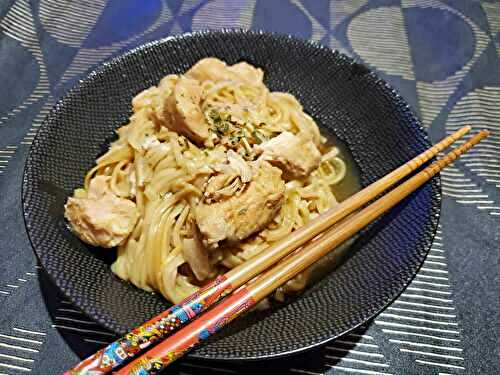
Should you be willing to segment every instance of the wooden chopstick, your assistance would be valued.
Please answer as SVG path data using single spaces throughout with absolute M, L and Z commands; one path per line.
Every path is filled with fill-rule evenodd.
M 334 227 L 327 230 L 321 238 L 312 242 L 277 265 L 269 270 L 257 280 L 246 287 L 242 287 L 205 314 L 200 318 L 191 323 L 122 369 L 118 370 L 115 374 L 156 374 L 195 346 L 215 333 L 235 318 L 250 309 L 253 305 L 267 296 L 277 288 L 310 266 L 333 249 L 344 242 L 374 220 L 393 207 L 429 180 L 441 170 L 490 134 L 484 129 L 467 142 L 458 147 L 376 201 Z
M 251 258 L 240 266 L 234 268 L 226 273 L 227 281 L 233 285 L 242 285 L 249 280 L 248 275 L 256 276 L 296 249 L 309 241 L 325 230 L 357 210 L 424 164 L 470 131 L 470 126 L 465 126 L 414 158 L 337 205 L 328 210 L 295 231 L 263 253 Z
M 417 169 L 470 131 L 470 126 L 465 126 L 414 158 L 331 209 L 327 210 L 304 226 L 293 232 L 289 236 L 270 247 L 264 253 L 250 259 L 241 265 L 220 276 L 183 301 L 173 306 L 121 338 L 105 347 L 81 362 L 66 373 L 83 374 L 92 370 L 97 374 L 106 374 L 135 356 L 140 352 L 154 343 L 167 337 L 196 316 L 200 314 L 222 298 L 264 271 L 271 266 L 328 228 L 360 208 L 384 191 Z

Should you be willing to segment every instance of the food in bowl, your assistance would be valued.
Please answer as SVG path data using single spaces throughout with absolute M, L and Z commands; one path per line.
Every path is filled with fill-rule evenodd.
M 139 93 L 132 100 L 133 113 L 128 123 L 116 130 L 118 138 L 87 174 L 82 188 L 76 189 L 65 205 L 65 215 L 74 233 L 86 243 L 104 248 L 117 247 L 117 258 L 110 268 L 116 275 L 144 290 L 160 292 L 169 301 L 176 303 L 197 290 L 201 285 L 266 249 L 338 202 L 335 187 L 345 179 L 348 168 L 339 148 L 331 144 L 294 96 L 288 93 L 270 91 L 263 82 L 264 71 L 245 62 L 229 65 L 215 58 L 206 58 L 199 61 L 183 75 L 167 75 L 158 84 Z M 310 278 L 314 266 L 278 290 L 275 295 L 279 300 L 287 293 L 302 290 Z

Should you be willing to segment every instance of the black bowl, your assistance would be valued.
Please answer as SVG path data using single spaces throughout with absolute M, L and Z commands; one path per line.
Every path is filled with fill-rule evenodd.
M 429 141 L 420 123 L 407 104 L 389 85 L 367 69 L 346 56 L 319 45 L 287 36 L 256 32 L 225 30 L 182 35 L 147 44 L 109 62 L 94 71 L 59 101 L 45 120 L 29 152 L 23 180 L 23 207 L 27 230 L 33 247 L 41 263 L 60 289 L 79 307 L 102 325 L 119 334 L 124 333 L 167 308 L 169 304 L 160 296 L 139 290 L 114 276 L 108 267 L 114 256 L 113 251 L 101 251 L 85 245 L 70 233 L 63 219 L 63 205 L 68 195 L 82 183 L 86 171 L 92 167 L 97 156 L 105 150 L 116 128 L 125 123 L 131 112 L 131 99 L 138 92 L 155 84 L 166 74 L 183 72 L 202 57 L 215 56 L 232 63 L 244 60 L 264 69 L 266 83 L 272 90 L 289 92 L 295 95 L 326 133 L 333 133 L 347 145 L 360 169 L 361 184 L 365 186 L 429 147 Z M 300 296 L 268 311 L 251 313 L 235 322 L 221 335 L 194 352 L 195 356 L 222 360 L 266 358 L 300 351 L 339 336 L 364 322 L 379 312 L 401 293 L 420 267 L 430 246 L 437 226 L 440 207 L 440 183 L 436 177 L 363 232 L 339 267 Z

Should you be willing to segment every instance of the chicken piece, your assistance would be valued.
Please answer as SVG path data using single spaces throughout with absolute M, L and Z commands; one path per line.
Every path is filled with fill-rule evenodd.
M 262 85 L 263 79 L 263 71 L 245 62 L 243 62 L 230 66 L 216 58 L 205 58 L 196 63 L 195 65 L 186 72 L 185 76 L 198 80 L 199 82 L 210 81 L 218 82 L 223 81 L 233 81 L 253 85 Z
M 310 174 L 315 169 L 319 166 L 321 159 L 321 154 L 313 141 L 306 137 L 301 135 L 295 135 L 289 132 L 284 132 L 279 135 L 259 145 L 255 145 L 255 149 L 258 154 L 262 153 L 262 158 L 268 161 L 273 165 L 279 167 L 283 172 L 283 177 L 287 180 L 304 178 Z
M 207 203 L 209 203 L 233 196 L 236 192 L 244 187 L 244 185 L 235 173 L 230 174 L 219 174 L 211 177 L 208 181 L 205 190 L 204 195 Z
M 208 180 L 204 193 L 207 203 L 220 200 L 238 194 L 245 188 L 246 184 L 252 180 L 252 169 L 248 163 L 238 154 L 231 150 L 227 151 L 227 158 L 228 164 L 219 164 L 213 166 L 213 170 L 219 173 L 210 177 Z
M 154 98 L 152 102 L 153 117 L 157 125 L 164 126 L 167 122 L 166 118 L 165 107 L 167 99 L 171 94 L 175 86 L 179 79 L 179 76 L 175 75 L 167 75 L 162 79 L 158 85 L 157 89 L 158 93 Z
M 263 79 L 264 75 L 263 70 L 259 68 L 255 68 L 255 67 L 245 62 L 241 62 L 236 64 L 229 67 L 228 68 L 229 71 L 236 74 L 240 80 L 247 84 L 255 86 L 263 84 Z
M 132 103 L 133 111 L 137 112 L 141 110 L 152 106 L 156 98 L 159 94 L 159 89 L 155 86 L 149 88 L 144 90 L 138 94 L 132 99 Z
M 196 80 L 200 82 L 209 81 L 215 81 L 215 82 L 228 79 L 227 69 L 227 65 L 222 61 L 216 58 L 205 58 L 200 60 L 188 70 L 185 74 L 185 76 Z
M 243 240 L 252 234 L 264 228 L 275 216 L 284 202 L 285 183 L 281 178 L 281 171 L 263 160 L 258 164 L 251 180 L 241 194 L 233 196 L 223 201 L 210 204 L 201 203 L 194 210 L 196 221 L 206 246 L 217 247 L 219 242 L 226 240 L 231 243 Z
M 201 95 L 201 86 L 197 81 L 186 77 L 181 77 L 173 88 L 172 94 L 167 97 L 163 110 L 166 126 L 170 129 L 184 135 L 197 144 L 203 144 L 209 137 L 209 129 L 200 107 Z
M 85 242 L 91 245 L 109 248 L 122 244 L 131 233 L 138 219 L 139 214 L 135 203 L 128 199 L 120 198 L 111 192 L 108 185 L 109 176 L 97 176 L 91 180 L 88 191 L 85 197 L 70 197 L 65 206 L 65 216 L 70 223 L 75 233 Z
M 240 154 L 237 153 L 232 150 L 228 150 L 227 155 L 228 160 L 230 168 L 235 171 L 240 178 L 243 183 L 251 182 L 252 178 L 252 170 L 248 163 L 242 158 Z
M 167 75 L 159 82 L 158 86 L 153 86 L 138 93 L 132 100 L 132 106 L 135 113 L 143 109 L 152 110 L 160 122 L 163 120 L 163 106 L 165 99 L 169 96 L 179 77 L 176 75 Z

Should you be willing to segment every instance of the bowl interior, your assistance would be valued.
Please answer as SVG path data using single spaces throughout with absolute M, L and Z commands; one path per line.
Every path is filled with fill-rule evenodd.
M 265 82 L 273 91 L 285 91 L 294 94 L 325 133 L 334 134 L 347 145 L 360 169 L 361 184 L 365 186 L 427 148 L 429 143 L 423 129 L 402 98 L 385 83 L 363 66 L 340 54 L 323 47 L 286 36 L 240 31 L 220 31 L 184 35 L 148 44 L 110 62 L 93 72 L 58 103 L 43 124 L 30 150 L 23 182 L 23 207 L 28 234 L 41 263 L 60 289 L 91 317 L 113 331 L 122 334 L 165 309 L 169 304 L 158 295 L 144 292 L 120 280 L 111 273 L 109 266 L 115 256 L 113 251 L 104 251 L 86 246 L 70 233 L 63 219 L 63 205 L 73 189 L 81 185 L 86 171 L 92 167 L 97 156 L 107 149 L 114 130 L 126 122 L 131 112 L 131 99 L 136 93 L 155 84 L 166 74 L 183 72 L 202 57 L 215 56 L 231 63 L 245 60 L 265 70 Z M 440 205 L 439 179 L 435 178 L 362 233 L 355 242 L 336 270 L 308 289 L 300 296 L 264 312 L 253 312 L 232 323 L 221 335 L 194 352 L 195 356 L 220 359 L 253 359 L 292 353 L 336 337 L 362 323 L 385 307 L 401 292 L 419 268 L 431 243 L 437 224 Z

